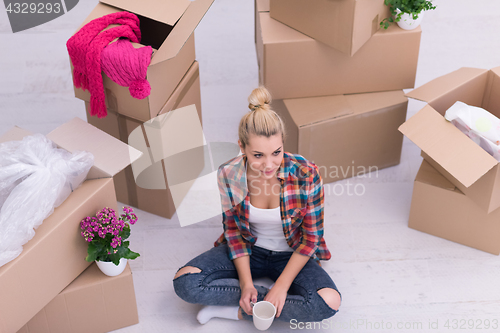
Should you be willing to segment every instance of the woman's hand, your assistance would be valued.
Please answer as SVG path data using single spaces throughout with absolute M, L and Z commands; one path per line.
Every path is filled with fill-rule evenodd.
M 276 317 L 279 317 L 286 300 L 288 289 L 283 286 L 279 284 L 275 284 L 269 291 L 263 300 L 271 303 L 275 306 L 276 310 Z
M 241 295 L 239 304 L 244 311 L 249 315 L 252 315 L 252 307 L 250 303 L 251 300 L 254 304 L 257 300 L 258 293 L 257 291 L 253 284 L 248 284 L 250 285 L 242 286 L 241 289 Z

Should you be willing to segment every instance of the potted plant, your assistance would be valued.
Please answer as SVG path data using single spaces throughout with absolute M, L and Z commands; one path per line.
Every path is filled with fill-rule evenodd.
M 129 249 L 129 241 L 125 241 L 130 235 L 130 224 L 135 224 L 138 219 L 136 215 L 131 207 L 123 207 L 124 213 L 118 217 L 112 208 L 106 207 L 97 212 L 95 217 L 86 217 L 80 222 L 81 234 L 88 243 L 88 254 L 85 259 L 89 262 L 95 261 L 98 266 L 103 273 L 109 276 L 115 276 L 121 274 L 125 268 L 128 259 L 132 260 L 138 257 L 139 253 L 134 252 Z
M 423 12 L 426 10 L 432 10 L 436 8 L 431 1 L 425 0 L 384 0 L 385 5 L 389 6 L 390 11 L 392 16 L 383 20 L 380 24 L 381 27 L 387 29 L 390 23 L 395 22 L 403 29 L 410 30 L 415 29 L 420 23 L 423 17 Z

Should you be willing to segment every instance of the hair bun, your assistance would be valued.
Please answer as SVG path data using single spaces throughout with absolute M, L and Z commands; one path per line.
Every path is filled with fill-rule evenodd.
M 269 104 L 270 104 L 272 99 L 270 93 L 265 87 L 261 86 L 258 88 L 254 89 L 248 98 L 249 105 L 249 109 L 252 111 L 256 111 L 257 109 L 270 110 Z

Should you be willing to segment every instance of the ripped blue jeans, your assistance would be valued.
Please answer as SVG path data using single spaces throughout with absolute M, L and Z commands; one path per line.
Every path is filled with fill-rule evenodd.
M 239 306 L 241 291 L 237 271 L 232 261 L 229 257 L 227 244 L 222 244 L 203 253 L 191 260 L 185 266 L 198 267 L 202 271 L 198 273 L 187 273 L 177 277 L 173 280 L 174 290 L 179 297 L 189 303 L 211 305 Z M 296 277 L 289 289 L 281 315 L 275 320 L 288 321 L 294 319 L 300 322 L 321 321 L 334 315 L 339 311 L 329 307 L 317 291 L 323 288 L 330 288 L 339 291 L 328 273 L 311 257 Z M 267 277 L 276 281 L 288 262 L 293 252 L 287 252 L 271 251 L 254 245 L 250 259 L 250 268 L 253 279 Z M 266 287 L 255 285 L 258 292 L 257 301 L 262 301 L 269 290 Z M 242 311 L 243 319 L 252 320 L 252 316 Z

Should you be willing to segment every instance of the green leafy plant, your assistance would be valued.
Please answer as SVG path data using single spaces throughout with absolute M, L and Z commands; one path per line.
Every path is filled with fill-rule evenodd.
M 87 217 L 80 222 L 81 234 L 88 243 L 88 254 L 85 259 L 89 262 L 97 261 L 112 262 L 117 266 L 121 258 L 134 259 L 141 255 L 138 253 L 134 252 L 129 249 L 129 241 L 123 241 L 130 236 L 130 224 L 134 224 L 138 219 L 132 208 L 128 207 L 123 207 L 124 214 L 122 214 L 118 217 L 113 209 L 107 207 L 96 213 L 95 217 Z
M 384 0 L 385 5 L 389 6 L 391 17 L 385 19 L 379 24 L 382 28 L 387 29 L 390 23 L 397 22 L 401 21 L 401 16 L 405 13 L 410 14 L 414 20 L 418 18 L 418 14 L 426 10 L 432 10 L 436 8 L 431 1 L 425 0 Z M 398 13 L 397 8 L 401 11 Z

